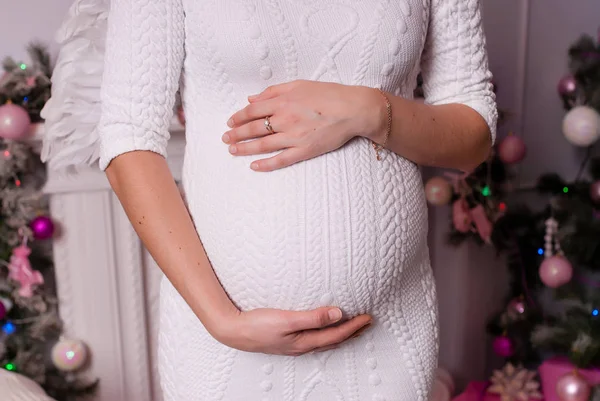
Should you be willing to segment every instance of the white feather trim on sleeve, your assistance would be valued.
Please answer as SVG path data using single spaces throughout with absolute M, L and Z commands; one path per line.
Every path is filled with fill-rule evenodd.
M 83 165 L 97 163 L 99 156 L 99 144 L 96 130 L 100 117 L 100 90 L 104 65 L 104 54 L 109 6 L 109 0 L 75 0 L 69 11 L 67 18 L 55 37 L 61 47 L 52 77 L 52 90 L 51 97 L 43 109 L 41 115 L 45 120 L 45 129 L 41 157 L 52 170 L 71 170 Z

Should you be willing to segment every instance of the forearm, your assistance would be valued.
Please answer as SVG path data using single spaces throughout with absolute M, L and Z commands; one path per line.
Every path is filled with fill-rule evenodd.
M 474 110 L 462 104 L 430 105 L 385 93 L 392 106 L 392 129 L 386 144 L 386 148 L 419 165 L 458 169 L 465 171 L 471 171 L 486 159 L 489 153 L 491 142 L 490 130 L 485 120 Z M 370 139 L 378 143 L 383 143 L 387 127 L 387 115 L 385 104 L 381 98 L 372 97 L 375 105 L 371 110 L 376 110 L 378 125 Z
M 237 313 L 237 310 L 223 289 L 212 268 L 181 196 L 164 158 L 152 152 L 129 152 L 114 159 L 106 170 L 107 176 L 126 213 L 142 241 L 163 272 L 209 330 L 219 326 L 218 321 L 221 317 Z

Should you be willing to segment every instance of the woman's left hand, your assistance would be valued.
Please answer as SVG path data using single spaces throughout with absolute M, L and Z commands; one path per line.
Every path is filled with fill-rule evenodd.
M 385 131 L 385 103 L 380 94 L 374 89 L 362 86 L 351 86 L 333 83 L 300 80 L 272 86 L 261 93 L 248 98 L 249 105 L 235 113 L 227 123 L 231 129 L 224 134 L 222 140 L 229 145 L 229 152 L 234 155 L 255 155 L 281 151 L 277 155 L 251 162 L 252 170 L 265 172 L 283 168 L 304 160 L 307 160 L 338 149 L 355 136 L 377 137 L 380 131 Z M 268 116 L 274 133 L 269 132 L 265 123 Z

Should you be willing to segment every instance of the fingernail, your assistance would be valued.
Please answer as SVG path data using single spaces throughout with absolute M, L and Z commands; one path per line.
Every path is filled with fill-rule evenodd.
M 235 154 L 237 151 L 237 147 L 235 145 L 231 145 L 229 148 L 230 153 Z
M 230 136 L 228 134 L 224 134 L 222 137 L 222 141 L 225 143 L 229 143 L 230 139 Z
M 258 164 L 256 163 L 252 163 L 250 167 L 252 168 L 250 169 L 257 170 L 258 168 Z
M 248 96 L 248 100 L 253 100 L 257 98 L 258 96 L 258 94 L 254 94 L 256 95 L 252 95 Z
M 233 127 L 234 123 L 233 119 L 231 118 L 227 121 L 227 125 L 231 128 Z
M 329 318 L 333 321 L 335 322 L 341 319 L 342 317 L 342 313 L 340 309 L 330 309 L 328 313 Z

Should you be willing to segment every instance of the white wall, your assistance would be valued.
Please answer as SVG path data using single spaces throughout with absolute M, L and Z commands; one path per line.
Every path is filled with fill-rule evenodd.
M 524 134 L 527 145 L 533 155 L 525 160 L 523 172 L 523 182 L 529 182 L 550 169 L 563 175 L 565 179 L 571 180 L 575 178 L 584 151 L 576 149 L 565 140 L 561 130 L 561 126 L 564 113 L 556 88 L 559 79 L 567 70 L 567 53 L 570 46 L 584 32 L 595 38 L 600 27 L 600 2 L 580 0 L 532 0 L 531 5 L 531 16 L 529 26 L 529 44 L 527 64 L 528 77 L 526 91 L 524 117 Z
M 26 46 L 33 40 L 39 40 L 48 45 L 51 50 L 57 49 L 54 40 L 54 34 L 61 23 L 69 7 L 73 1 L 69 0 L 0 0 L 0 60 L 6 56 L 11 56 L 18 60 L 27 61 Z

